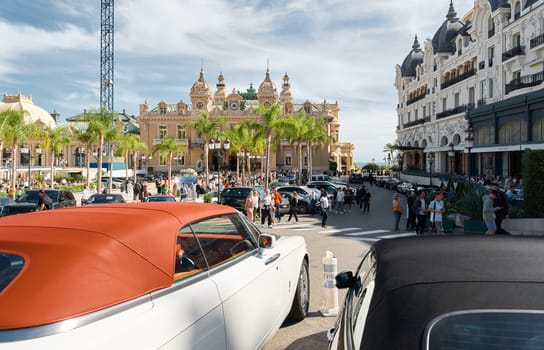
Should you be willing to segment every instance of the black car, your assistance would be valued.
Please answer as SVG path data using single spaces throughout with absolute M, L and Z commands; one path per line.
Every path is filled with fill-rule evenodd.
M 336 276 L 336 287 L 349 288 L 346 294 L 343 310 L 334 327 L 329 333 L 329 349 L 360 349 L 371 350 L 394 349 L 423 349 L 434 350 L 457 349 L 484 349 L 489 350 L 510 349 L 544 349 L 544 268 L 544 240 L 539 237 L 532 238 L 507 236 L 460 235 L 416 237 L 381 240 L 372 246 L 355 272 L 342 272 Z
M 2 206 L 1 216 L 6 216 L 31 212 L 37 211 L 36 210 L 39 198 L 38 194 L 39 190 L 29 190 L 13 202 Z M 72 192 L 66 190 L 46 189 L 45 194 L 50 197 L 53 203 L 53 209 L 76 206 L 77 205 L 76 200 Z
M 86 205 L 100 204 L 117 203 L 124 203 L 125 201 L 124 197 L 120 194 L 116 194 L 111 193 L 107 194 L 92 194 L 86 202 Z
M 254 190 L 252 187 L 230 187 L 222 190 L 218 200 L 219 204 L 227 205 L 233 207 L 242 212 L 245 212 L 245 201 L 250 192 Z
M 352 173 L 350 176 L 349 182 L 352 183 L 356 183 L 360 184 L 363 183 L 363 174 L 361 173 Z

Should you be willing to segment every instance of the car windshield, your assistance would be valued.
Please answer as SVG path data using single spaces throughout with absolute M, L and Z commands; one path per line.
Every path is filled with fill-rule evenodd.
M 91 198 L 89 200 L 90 203 L 106 203 L 119 202 L 121 201 L 119 197 L 118 196 L 108 195 L 99 195 L 97 196 L 91 196 Z
M 16 200 L 16 201 L 21 202 L 35 202 L 37 203 L 39 199 L 38 190 L 29 190 Z M 55 191 L 47 190 L 45 190 L 45 194 L 49 197 L 54 201 L 55 201 L 57 197 Z
M 174 202 L 175 200 L 175 198 L 170 196 L 155 196 L 151 197 L 148 197 L 147 200 L 149 202 Z
M 432 350 L 461 349 L 486 349 L 490 350 L 509 349 L 531 350 L 544 349 L 544 312 L 507 310 L 487 311 L 477 311 L 457 312 L 437 318 L 427 330 L 425 339 L 426 343 L 425 349 Z

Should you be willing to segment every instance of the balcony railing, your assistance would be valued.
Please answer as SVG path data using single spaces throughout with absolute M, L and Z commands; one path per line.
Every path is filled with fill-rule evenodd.
M 544 80 L 544 71 L 535 74 L 523 76 L 513 79 L 510 83 L 506 84 L 505 90 L 508 95 L 510 92 L 524 88 L 535 86 L 541 84 Z
M 541 34 L 536 37 L 530 40 L 530 48 L 532 49 L 539 46 L 544 44 L 544 34 Z
M 425 98 L 426 96 L 426 94 L 422 94 L 420 95 L 408 100 L 407 103 L 407 105 L 409 105 Z
M 476 74 L 476 69 L 472 69 L 468 71 L 445 82 L 441 84 L 441 89 L 444 89 L 451 86 L 456 84 L 473 76 Z
M 403 124 L 403 128 L 406 128 L 414 126 L 423 124 L 430 121 L 430 117 L 424 117 L 426 118 L 416 120 L 408 123 Z
M 503 62 L 508 60 L 512 58 L 520 55 L 524 55 L 524 46 L 519 45 L 507 51 L 502 54 L 502 58 Z
M 178 144 L 189 145 L 189 140 L 187 139 L 176 139 L 176 143 Z M 153 144 L 160 144 L 162 141 L 162 139 L 160 138 L 153 140 Z
M 480 107 L 485 106 L 486 104 L 486 99 L 479 99 L 477 103 L 477 106 Z
M 462 105 L 452 109 L 443 111 L 444 112 L 437 113 L 436 118 L 436 119 L 440 119 L 444 118 L 457 114 L 461 113 L 466 112 L 468 108 L 467 105 Z

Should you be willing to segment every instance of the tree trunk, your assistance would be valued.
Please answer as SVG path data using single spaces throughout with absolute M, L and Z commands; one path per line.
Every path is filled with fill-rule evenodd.
M 52 151 L 51 154 L 51 179 L 50 185 L 51 189 L 53 189 L 55 188 L 54 184 L 55 170 L 55 166 L 56 156 L 54 151 Z
M 18 145 L 16 141 L 15 141 L 12 148 L 12 154 L 11 158 L 12 158 L 11 166 L 12 170 L 11 187 L 13 190 L 13 194 L 12 199 L 15 199 L 15 195 L 16 191 L 15 190 L 16 170 L 16 156 Z
M 102 175 L 101 170 L 102 172 L 103 154 L 104 138 L 103 134 L 100 134 L 99 137 L 98 159 L 97 168 L 97 192 L 100 193 L 102 192 L 102 186 L 101 182 L 102 179 Z
M 265 188 L 268 188 L 269 184 L 270 170 L 270 161 L 271 141 L 271 134 L 270 132 L 267 136 L 266 147 L 266 152 L 265 179 Z
M 86 164 L 87 168 L 86 184 L 89 189 L 90 187 L 90 157 L 92 154 L 92 149 L 88 147 L 87 150 Z
M 208 146 L 209 146 L 207 139 L 204 144 L 204 151 L 205 165 L 204 163 L 205 171 L 205 183 L 201 185 L 204 187 L 205 190 L 208 186 L 209 176 L 209 168 L 208 163 L 209 165 L 209 150 Z
M 169 152 L 168 155 L 168 184 L 167 188 L 168 188 L 170 193 L 174 192 L 173 191 L 172 176 L 172 160 L 173 156 L 172 152 Z M 175 197 L 175 194 L 174 195 Z
M 108 165 L 109 171 L 109 178 L 108 189 L 108 193 L 112 193 L 113 183 L 112 185 L 113 165 L 113 159 L 114 151 L 114 147 L 110 142 L 109 147 L 109 167 Z

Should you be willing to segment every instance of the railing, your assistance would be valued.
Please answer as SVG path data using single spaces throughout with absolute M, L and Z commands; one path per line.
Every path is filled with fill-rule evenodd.
M 529 87 L 535 86 L 541 84 L 544 80 L 544 71 L 535 74 L 523 76 L 513 79 L 510 83 L 506 84 L 505 91 L 506 89 L 506 95 L 513 91 L 524 88 Z
M 460 75 L 441 84 L 441 89 L 444 89 L 451 86 L 456 84 L 473 76 L 476 74 L 476 69 L 472 69 Z
M 486 104 L 486 100 L 484 99 L 479 99 L 477 103 L 478 108 L 479 107 L 487 105 Z
M 519 45 L 507 51 L 502 54 L 502 58 L 503 62 L 519 55 L 524 55 L 524 46 Z
M 189 145 L 189 140 L 187 139 L 176 139 L 176 143 L 178 144 Z M 160 137 L 159 139 L 155 139 L 153 140 L 153 144 L 159 144 L 163 141 L 162 140 Z
M 407 123 L 403 124 L 403 128 L 406 128 L 414 126 L 423 124 L 430 121 L 430 117 L 425 117 L 427 118 L 420 119 Z
M 438 113 L 437 112 L 436 119 L 440 119 L 448 117 L 452 115 L 458 114 L 461 113 L 466 112 L 468 108 L 467 105 L 462 105 L 455 108 Z
M 530 48 L 532 49 L 541 45 L 544 44 L 544 34 L 541 34 L 530 40 Z
M 422 94 L 420 95 L 408 100 L 407 103 L 407 105 L 409 105 L 425 98 L 426 96 L 426 94 Z

